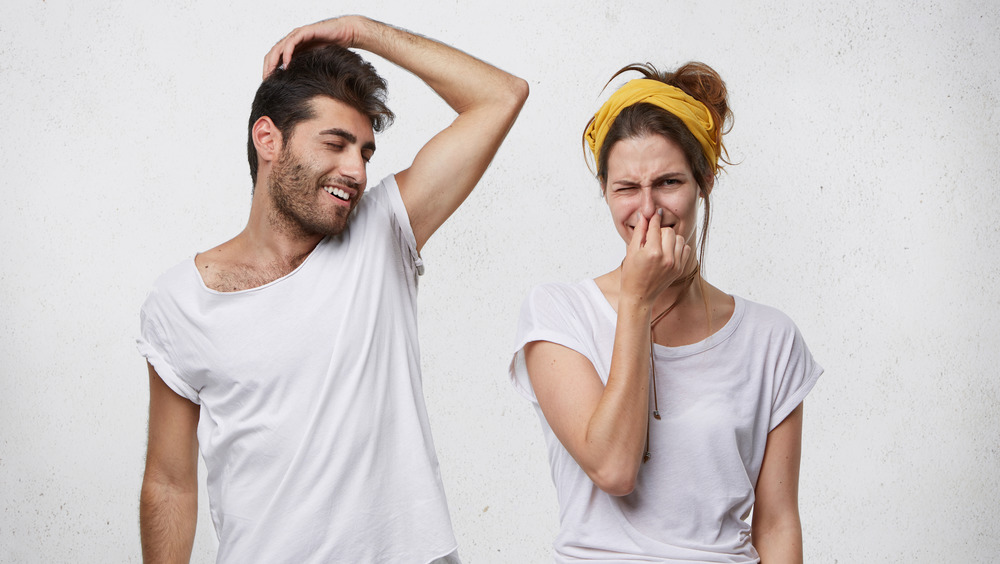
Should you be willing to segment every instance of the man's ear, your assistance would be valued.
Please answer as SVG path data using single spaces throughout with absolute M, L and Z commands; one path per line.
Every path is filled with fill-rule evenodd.
M 280 154 L 283 147 L 283 139 L 280 131 L 267 116 L 262 116 L 254 123 L 251 136 L 258 155 L 258 159 L 263 162 L 271 162 L 276 160 Z

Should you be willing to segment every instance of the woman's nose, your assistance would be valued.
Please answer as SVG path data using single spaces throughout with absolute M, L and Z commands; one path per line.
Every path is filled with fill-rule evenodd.
M 656 210 L 656 207 L 652 195 L 652 190 L 648 188 L 643 188 L 641 192 L 641 199 L 639 211 L 647 221 L 651 219 Z

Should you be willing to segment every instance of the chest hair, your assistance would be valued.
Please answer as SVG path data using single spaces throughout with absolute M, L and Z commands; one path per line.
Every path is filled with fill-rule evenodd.
M 207 265 L 201 269 L 203 278 L 207 286 L 213 290 L 223 292 L 233 292 L 260 287 L 289 274 L 302 263 L 305 256 L 289 263 L 249 264 Z

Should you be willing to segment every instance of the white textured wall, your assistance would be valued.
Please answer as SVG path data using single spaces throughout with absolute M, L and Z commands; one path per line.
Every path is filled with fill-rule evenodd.
M 448 42 L 528 79 L 533 90 L 528 104 L 477 192 L 426 247 L 421 312 L 425 389 L 461 552 L 467 562 L 544 562 L 556 529 L 557 509 L 537 422 L 530 407 L 508 387 L 506 371 L 520 299 L 534 283 L 594 276 L 616 266 L 623 250 L 582 161 L 579 135 L 612 71 L 629 62 L 650 60 L 668 66 L 696 58 L 712 64 L 728 81 L 737 122 L 727 143 L 736 161 L 715 192 L 707 278 L 729 292 L 777 306 L 795 318 L 826 374 L 807 401 L 801 488 L 806 558 L 811 562 L 991 562 L 1000 552 L 1000 528 L 994 515 L 1000 500 L 1000 385 L 998 133 L 1000 8 L 990 1 L 784 3 L 732 2 L 697 8 L 687 2 L 600 0 L 543 4 L 521 0 L 492 3 L 380 1 L 367 14 Z M 265 50 L 291 27 L 341 12 L 366 12 L 364 2 L 165 2 L 166 6 L 120 1 L 8 0 L 0 11 L 0 384 L 0 562 L 139 562 L 137 504 L 144 454 L 147 392 L 144 362 L 134 349 L 138 308 L 154 278 L 170 265 L 232 236 L 243 226 L 249 202 L 244 125 Z M 422 141 L 449 121 L 451 112 L 416 79 L 382 63 L 398 122 L 381 140 L 371 178 L 404 167 Z M 203 502 L 194 562 L 213 561 L 214 534 Z

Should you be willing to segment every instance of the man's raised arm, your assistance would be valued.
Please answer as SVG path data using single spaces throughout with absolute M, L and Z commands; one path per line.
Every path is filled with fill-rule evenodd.
M 418 250 L 466 198 L 482 176 L 517 116 L 528 94 L 528 86 L 525 81 L 446 45 L 361 16 L 345 16 L 298 28 L 276 44 L 265 57 L 264 68 L 265 76 L 281 63 L 289 61 L 296 49 L 327 43 L 362 49 L 376 54 L 411 72 L 423 80 L 459 114 L 450 126 L 437 134 L 420 150 L 409 168 L 397 174 L 396 178 L 415 235 Z

